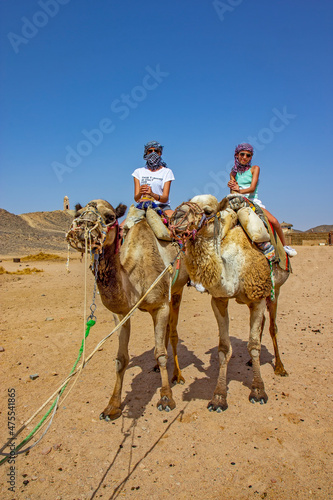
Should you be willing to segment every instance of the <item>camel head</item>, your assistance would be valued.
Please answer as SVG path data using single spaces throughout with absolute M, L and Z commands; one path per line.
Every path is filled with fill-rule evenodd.
M 194 240 L 199 230 L 202 236 L 215 238 L 218 233 L 223 240 L 227 233 L 237 222 L 237 214 L 228 206 L 230 201 L 225 199 L 220 202 L 212 195 L 197 195 L 188 202 L 183 203 L 177 207 L 170 220 L 171 226 L 171 230 L 175 239 L 181 239 L 184 244 L 186 240 L 190 239 Z
M 76 213 L 70 229 L 66 235 L 66 239 L 73 248 L 84 254 L 85 248 L 86 238 L 91 251 L 97 250 L 100 251 L 106 238 L 107 233 L 113 228 L 117 228 L 118 235 L 118 218 L 122 217 L 126 211 L 127 205 L 119 204 L 115 210 L 112 205 L 104 200 L 98 199 L 90 201 L 84 208 L 79 204 L 76 205 Z
M 194 239 L 198 230 L 202 228 L 203 225 L 209 218 L 214 217 L 218 210 L 219 203 L 214 196 L 208 194 L 206 195 L 200 195 L 196 196 L 189 201 L 183 203 L 176 208 L 170 220 L 170 229 L 172 232 L 175 239 L 180 239 L 184 242 L 188 239 Z

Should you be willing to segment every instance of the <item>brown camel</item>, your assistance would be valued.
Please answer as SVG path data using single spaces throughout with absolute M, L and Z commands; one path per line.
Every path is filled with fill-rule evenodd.
M 120 205 L 115 209 L 105 200 L 93 200 L 83 208 L 78 204 L 75 219 L 67 238 L 74 248 L 82 252 L 85 248 L 85 228 L 90 229 L 91 250 L 97 249 L 99 253 L 97 276 L 97 284 L 103 305 L 115 314 L 118 322 L 122 320 L 143 295 L 164 269 L 177 257 L 178 245 L 170 242 L 157 240 L 146 220 L 140 221 L 129 230 L 123 244 L 119 250 L 119 229 L 117 219 L 125 214 L 126 206 Z M 172 276 L 168 272 L 149 293 L 140 305 L 139 309 L 150 313 L 153 319 L 155 335 L 155 356 L 161 375 L 162 385 L 160 393 L 161 397 L 157 405 L 159 410 L 169 411 L 175 407 L 167 372 L 167 346 L 169 338 L 172 346 L 174 358 L 174 370 L 172 382 L 184 382 L 178 363 L 177 352 L 178 335 L 177 330 L 178 317 L 183 288 L 188 279 L 183 255 L 179 255 L 179 270 L 175 264 Z M 121 416 L 121 396 L 124 373 L 129 362 L 128 346 L 130 334 L 130 319 L 119 329 L 119 343 L 116 361 L 116 380 L 114 390 L 108 405 L 100 415 L 100 419 L 113 420 Z M 172 277 L 171 301 L 169 303 L 169 288 Z
M 276 321 L 277 303 L 280 287 L 287 280 L 289 273 L 281 269 L 277 263 L 273 265 L 275 280 L 275 300 L 270 300 L 271 284 L 269 263 L 263 254 L 250 240 L 241 226 L 237 224 L 237 215 L 229 208 L 220 212 L 220 208 L 227 208 L 228 200 L 223 200 L 219 203 L 213 195 L 201 195 L 192 199 L 190 203 L 184 203 L 176 209 L 171 219 L 175 235 L 182 236 L 186 242 L 185 260 L 190 279 L 195 282 L 200 282 L 212 296 L 212 306 L 219 328 L 219 362 L 220 366 L 218 380 L 213 397 L 208 406 L 210 411 L 221 411 L 227 409 L 227 366 L 232 354 L 232 350 L 229 337 L 228 300 L 234 297 L 237 302 L 248 306 L 250 311 L 250 332 L 248 346 L 253 368 L 252 388 L 249 398 L 251 402 L 266 403 L 268 399 L 260 372 L 260 359 L 261 340 L 265 318 L 264 314 L 266 305 L 270 316 L 270 332 L 274 346 L 276 362 L 275 373 L 281 375 L 287 375 L 280 358 L 276 339 L 277 331 Z

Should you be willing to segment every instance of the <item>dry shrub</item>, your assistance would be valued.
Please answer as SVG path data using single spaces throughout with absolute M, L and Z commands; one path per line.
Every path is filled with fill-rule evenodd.
M 21 258 L 21 261 L 28 261 L 57 260 L 66 260 L 65 258 L 55 254 L 52 254 L 40 252 L 39 253 L 26 256 Z
M 18 270 L 13 272 L 7 271 L 3 268 L 5 267 L 0 266 L 0 276 L 1 274 L 20 275 L 26 275 L 35 273 L 39 272 L 43 272 L 43 270 L 42 269 L 32 268 L 26 268 L 22 270 Z

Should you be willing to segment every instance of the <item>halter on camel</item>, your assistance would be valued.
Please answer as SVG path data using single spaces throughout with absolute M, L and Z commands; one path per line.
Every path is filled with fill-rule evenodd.
M 191 202 L 185 202 L 177 207 L 170 219 L 169 229 L 174 239 L 180 242 L 180 243 L 184 248 L 186 246 L 186 242 L 191 239 L 195 241 L 196 234 L 203 226 L 213 222 L 214 224 L 214 246 L 219 256 L 220 254 L 220 226 L 221 214 L 218 212 L 208 217 L 198 204 Z M 185 205 L 190 209 L 186 212 L 175 222 L 175 216 L 180 208 L 184 206 Z M 197 227 L 194 221 L 187 220 L 192 213 L 194 219 L 201 216 L 200 221 Z M 185 229 L 180 229 L 180 228 L 186 220 L 187 222 Z
M 66 236 L 67 241 L 72 248 L 79 251 L 83 254 L 85 251 L 85 239 L 88 238 L 89 244 L 90 252 L 95 254 L 96 250 L 101 254 L 108 231 L 114 227 L 116 228 L 116 248 L 115 253 L 119 252 L 119 225 L 117 219 L 109 224 L 106 224 L 103 217 L 97 209 L 97 204 L 94 202 L 90 202 L 87 206 L 85 211 L 73 220 L 72 224 Z M 80 236 L 82 233 L 82 226 L 85 225 L 85 236 L 84 240 Z M 97 220 L 91 220 L 91 215 L 95 216 Z M 91 227 L 88 225 L 95 224 Z

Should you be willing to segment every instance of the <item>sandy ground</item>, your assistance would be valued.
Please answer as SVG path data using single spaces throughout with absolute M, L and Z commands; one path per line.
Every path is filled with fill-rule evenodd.
M 261 354 L 262 374 L 269 399 L 267 405 L 251 404 L 248 399 L 251 381 L 251 369 L 247 365 L 248 307 L 230 303 L 230 329 L 233 351 L 228 374 L 228 411 L 218 414 L 209 412 L 206 407 L 214 391 L 218 370 L 217 347 L 217 327 L 210 305 L 210 295 L 197 293 L 193 288 L 186 288 L 179 321 L 179 357 L 185 384 L 174 387 L 173 393 L 177 406 L 171 413 L 159 412 L 155 406 L 159 398 L 160 375 L 154 372 L 152 320 L 147 313 L 136 312 L 133 318 L 130 347 L 131 361 L 125 377 L 123 416 L 114 422 L 99 421 L 99 414 L 106 406 L 115 381 L 114 362 L 117 346 L 117 334 L 111 337 L 86 366 L 67 399 L 63 400 L 47 434 L 30 452 L 17 456 L 12 466 L 7 463 L 0 467 L 1 499 L 109 499 L 113 498 L 246 499 L 333 499 L 332 474 L 332 409 L 333 397 L 332 374 L 333 367 L 332 328 L 333 247 L 297 247 L 299 254 L 292 262 L 294 272 L 282 289 L 278 316 L 280 353 L 290 377 L 278 378 L 273 371 L 273 348 L 266 324 Z M 16 264 L 6 255 L 0 265 L 9 271 L 35 266 L 44 272 L 28 275 L 0 275 L 2 309 L 0 367 L 1 408 L 0 425 L 1 447 L 8 437 L 8 389 L 15 389 L 15 425 L 16 431 L 58 387 L 71 370 L 79 351 L 84 329 L 84 264 L 74 255 L 68 275 L 64 262 L 47 261 Z M 87 355 L 114 327 L 112 314 L 103 307 L 97 295 L 97 321 L 87 340 Z M 88 271 L 87 302 L 89 308 L 92 299 L 93 277 Z M 38 422 L 38 417 L 15 439 L 18 444 Z M 15 492 L 8 491 L 10 474 L 15 484 Z M 169 365 L 170 377 L 172 372 L 172 357 L 170 352 Z M 39 376 L 31 381 L 30 374 Z

